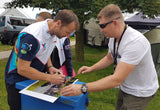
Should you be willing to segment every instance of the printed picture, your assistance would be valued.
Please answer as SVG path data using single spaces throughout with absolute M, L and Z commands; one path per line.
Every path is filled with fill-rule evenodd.
M 56 101 L 57 98 L 60 97 L 60 90 L 64 87 L 70 84 L 72 84 L 76 82 L 77 81 L 79 80 L 75 78 L 70 78 L 66 77 L 64 83 L 60 85 L 55 84 L 45 81 L 37 81 L 32 84 L 21 91 L 20 92 L 20 93 L 31 96 L 36 98 L 40 98 L 40 99 L 48 101 L 54 103 L 52 102 Z

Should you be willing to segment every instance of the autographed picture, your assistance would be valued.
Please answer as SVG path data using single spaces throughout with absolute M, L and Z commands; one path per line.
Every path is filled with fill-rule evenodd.
M 60 85 L 55 84 L 45 81 L 37 81 L 32 84 L 21 91 L 20 92 L 20 93 L 31 96 L 37 98 L 48 101 L 54 103 L 52 102 L 56 101 L 57 98 L 60 97 L 60 90 L 64 87 L 70 84 L 72 84 L 76 82 L 77 81 L 79 80 L 75 78 L 70 78 L 66 77 L 64 83 Z

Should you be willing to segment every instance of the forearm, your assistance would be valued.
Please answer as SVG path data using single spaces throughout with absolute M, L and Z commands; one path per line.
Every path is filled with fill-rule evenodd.
M 103 69 L 107 67 L 113 63 L 113 61 L 110 55 L 110 53 L 109 53 L 98 62 L 92 66 L 91 65 L 92 71 L 100 70 Z
M 52 74 L 58 71 L 58 69 L 53 66 L 50 56 L 47 62 L 47 71 Z M 51 70 L 51 68 L 52 68 L 52 69 Z
M 56 84 L 62 84 L 64 81 L 65 76 L 61 74 L 46 74 L 39 71 L 31 67 L 26 67 L 28 68 L 21 70 L 23 69 L 21 69 L 17 72 L 21 75 L 30 79 L 37 80 L 42 80 Z
M 49 74 L 44 74 L 46 73 L 41 72 L 34 68 L 30 66 L 32 64 L 30 63 L 32 62 L 28 61 L 18 58 L 17 69 L 18 74 L 20 74 L 20 75 L 30 79 L 37 80 L 44 80 L 49 81 L 49 76 L 50 78 Z
M 47 62 L 47 67 L 53 66 L 51 60 L 50 56 Z
M 88 91 L 86 92 L 95 92 L 105 90 L 112 88 L 113 88 L 120 85 L 122 82 L 118 79 L 114 77 L 116 76 L 113 75 L 109 75 L 111 76 L 108 76 L 99 80 L 92 82 L 86 84 L 88 88 Z
M 104 90 L 108 89 L 121 85 L 124 80 L 125 80 L 130 73 L 135 67 L 137 65 L 133 65 L 122 62 L 119 62 L 113 75 L 107 76 L 101 79 L 94 82 L 88 83 L 87 82 L 88 92 L 92 92 Z
M 87 88 L 87 92 L 95 92 L 105 90 L 118 86 L 120 84 L 118 80 L 116 82 L 116 79 L 114 75 L 109 75 L 111 76 L 108 76 L 99 80 L 94 82 L 88 83 L 86 85 L 88 89 Z M 65 96 L 71 96 L 80 95 L 82 92 L 82 85 L 78 84 L 73 84 L 65 87 L 61 90 L 61 94 Z
M 123 62 L 119 62 L 113 75 L 107 76 L 97 81 L 92 82 L 88 83 L 86 83 L 87 88 L 88 88 L 87 92 L 93 92 L 105 90 L 121 85 L 122 83 L 130 73 L 135 67 L 135 65 L 128 64 Z M 61 94 L 65 96 L 69 96 L 80 95 L 82 93 L 81 88 L 82 90 L 82 85 L 77 84 L 74 84 L 70 85 L 66 87 L 65 87 L 61 90 Z M 90 67 L 86 67 L 84 68 L 89 68 L 90 70 Z
M 31 67 L 25 67 L 27 68 L 19 69 L 18 70 L 18 74 L 19 74 L 27 78 L 34 80 L 42 80 L 49 81 L 49 74 L 46 74 L 35 69 Z

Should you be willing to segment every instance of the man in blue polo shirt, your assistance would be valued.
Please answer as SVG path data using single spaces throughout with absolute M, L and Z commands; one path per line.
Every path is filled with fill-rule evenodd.
M 5 71 L 5 79 L 6 87 L 8 95 L 8 103 L 10 107 L 10 110 L 21 110 L 21 98 L 18 92 L 20 91 L 15 88 L 15 83 L 29 79 L 38 80 L 43 80 L 57 84 L 61 84 L 64 80 L 65 76 L 61 74 L 60 75 L 56 74 L 52 74 L 58 72 L 56 71 L 59 71 L 55 68 L 54 68 L 51 62 L 50 57 L 56 42 L 55 36 L 62 38 L 66 36 L 69 36 L 73 31 L 78 29 L 79 25 L 78 19 L 76 15 L 70 10 L 63 10 L 58 13 L 57 14 L 54 20 L 47 20 L 40 22 L 35 23 L 28 26 L 22 30 L 18 36 L 17 42 L 16 42 L 14 47 L 8 60 Z M 49 73 L 51 73 L 51 74 L 47 74 L 43 73 L 43 71 L 46 66 L 47 65 Z

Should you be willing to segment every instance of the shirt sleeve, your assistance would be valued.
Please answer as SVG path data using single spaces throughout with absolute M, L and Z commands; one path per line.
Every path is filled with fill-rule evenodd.
M 69 76 L 72 76 L 73 68 L 71 60 L 72 60 L 72 55 L 70 46 L 70 42 L 68 38 L 66 38 L 66 40 L 64 41 L 64 45 L 63 49 L 64 47 L 64 51 L 66 59 L 66 60 L 64 64 L 66 65 L 67 72 Z
M 39 43 L 35 37 L 29 34 L 23 34 L 18 40 L 17 42 L 19 42 L 18 45 L 18 50 L 17 57 L 18 57 L 24 60 L 31 61 L 32 61 L 35 56 L 37 53 L 39 49 Z
M 139 64 L 142 59 L 146 54 L 149 49 L 149 45 L 144 45 L 144 43 L 140 42 L 136 42 L 138 43 L 133 43 L 127 46 L 126 47 L 124 50 L 123 55 L 122 53 L 122 57 L 120 61 L 130 64 L 135 65 Z

